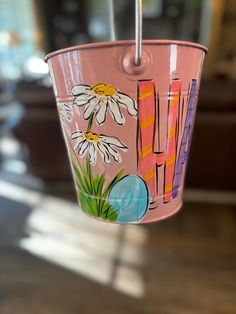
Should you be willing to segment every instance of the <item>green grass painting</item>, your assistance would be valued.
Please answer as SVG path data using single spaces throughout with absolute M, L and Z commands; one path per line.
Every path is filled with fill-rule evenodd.
M 86 165 L 82 165 L 77 159 L 78 168 L 73 162 L 73 168 L 75 176 L 75 179 L 78 191 L 78 195 L 81 206 L 84 211 L 90 215 L 105 220 L 113 221 L 117 220 L 118 216 L 118 212 L 110 205 L 107 198 L 108 198 L 110 192 L 114 186 L 122 177 L 123 169 L 116 174 L 113 179 L 106 183 L 106 176 L 105 172 L 102 173 L 96 176 L 93 175 L 89 159 L 88 157 L 86 160 Z

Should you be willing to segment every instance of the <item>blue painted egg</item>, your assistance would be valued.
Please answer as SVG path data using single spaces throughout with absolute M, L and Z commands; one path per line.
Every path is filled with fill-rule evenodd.
M 150 195 L 148 187 L 144 180 L 140 177 L 135 175 L 129 175 L 124 177 L 119 181 L 115 185 L 112 189 L 109 196 L 109 202 L 112 206 L 118 213 L 118 222 L 122 224 L 134 222 L 138 222 L 145 214 L 148 208 L 150 199 Z

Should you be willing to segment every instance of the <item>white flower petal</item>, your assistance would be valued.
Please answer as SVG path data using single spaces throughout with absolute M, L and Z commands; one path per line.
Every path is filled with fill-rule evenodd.
M 78 153 L 81 158 L 85 153 L 88 148 L 89 144 L 88 140 L 87 142 L 86 140 L 81 146 Z
M 90 117 L 92 113 L 96 108 L 98 105 L 98 100 L 94 101 L 92 101 L 86 105 L 86 107 L 84 113 L 84 117 L 86 120 Z
M 84 138 L 78 138 L 75 142 L 75 143 L 73 147 L 74 151 L 76 151 L 79 147 L 80 146 L 84 145 L 83 144 L 85 140 L 86 141 Z
M 110 112 L 112 115 L 117 124 L 122 125 L 124 124 L 125 120 L 121 112 L 118 104 L 111 98 L 109 100 L 108 98 L 108 103 Z
M 69 122 L 73 121 L 72 120 L 72 118 L 68 113 L 59 111 L 61 118 Z
M 57 103 L 59 110 L 66 111 L 71 111 L 71 110 L 70 106 L 65 103 L 58 102 L 60 103 Z
M 107 149 L 112 157 L 113 157 L 116 162 L 120 162 L 121 161 L 121 157 L 120 156 L 116 151 L 116 150 L 111 147 L 110 145 L 104 144 L 104 145 Z
M 70 114 L 71 110 L 71 107 L 65 103 L 59 102 L 57 104 L 58 111 L 61 118 L 62 119 L 67 120 L 65 121 L 71 122 L 72 120 L 72 118 Z
M 90 98 L 83 97 L 83 95 L 81 96 L 79 96 L 74 99 L 73 103 L 78 106 L 83 106 L 89 103 L 90 102 Z
M 100 137 L 102 141 L 103 142 L 107 144 L 112 145 L 118 147 L 126 152 L 127 148 L 118 138 L 114 137 L 107 136 L 103 135 L 100 135 Z
M 132 98 L 127 95 L 120 92 L 119 93 L 118 91 L 117 96 L 114 96 L 115 100 L 119 102 L 122 105 L 126 106 L 127 108 L 128 113 L 133 116 L 136 116 L 138 112 L 137 111 L 137 103 Z
M 96 164 L 97 156 L 97 150 L 95 146 L 95 143 L 94 142 L 90 142 L 89 145 L 89 152 L 90 162 L 93 166 L 94 165 Z
M 99 102 L 99 109 L 97 110 L 96 119 L 97 123 L 100 125 L 105 122 L 106 115 L 108 104 L 107 106 L 107 101 L 106 101 L 103 100 Z
M 110 162 L 110 160 L 108 150 L 103 143 L 99 143 L 99 141 L 97 145 L 99 151 L 101 154 L 103 158 L 103 161 L 107 164 L 111 163 Z
M 81 136 L 83 137 L 83 132 L 81 131 L 76 131 L 72 132 L 71 140 L 72 139 L 73 140 Z
M 79 95 L 80 94 L 87 94 L 91 95 L 91 87 L 88 85 L 84 85 L 80 84 L 82 85 L 78 84 L 80 85 L 74 85 L 71 90 L 72 95 L 75 96 Z

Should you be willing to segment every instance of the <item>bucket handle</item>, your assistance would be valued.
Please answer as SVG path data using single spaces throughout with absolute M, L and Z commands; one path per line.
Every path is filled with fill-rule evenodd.
M 137 67 L 141 64 L 142 54 L 142 0 L 135 0 L 135 54 L 134 63 Z M 113 42 L 116 38 L 115 30 L 114 5 L 113 0 L 109 0 L 108 4 L 109 18 L 110 36 L 110 38 Z
M 141 64 L 142 54 L 142 0 L 135 0 L 135 58 L 134 62 L 137 66 Z

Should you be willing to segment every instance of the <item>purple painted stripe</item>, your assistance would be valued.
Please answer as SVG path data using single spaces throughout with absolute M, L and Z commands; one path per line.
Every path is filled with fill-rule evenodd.
M 194 121 L 195 121 L 196 107 L 197 102 L 196 93 L 196 81 L 195 79 L 192 83 L 192 87 L 194 83 L 194 91 L 192 96 L 191 109 L 191 121 L 189 130 L 188 141 L 187 149 L 185 155 L 185 161 L 186 163 L 189 155 L 191 144 L 192 137 L 193 133 Z
M 178 189 L 180 182 L 182 171 L 183 165 L 186 161 L 188 157 L 190 147 L 192 132 L 194 121 L 195 112 L 196 96 L 196 85 L 197 81 L 196 80 L 192 80 L 192 84 L 191 86 L 189 99 L 188 108 L 186 116 L 185 125 L 178 157 L 175 169 L 175 172 L 173 188 L 172 195 L 174 199 L 176 197 L 178 193 Z M 186 144 L 188 141 L 188 147 L 186 150 Z

